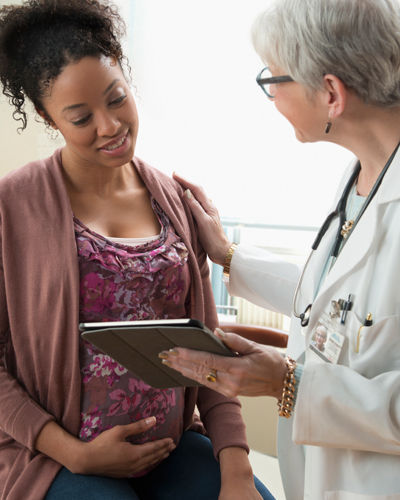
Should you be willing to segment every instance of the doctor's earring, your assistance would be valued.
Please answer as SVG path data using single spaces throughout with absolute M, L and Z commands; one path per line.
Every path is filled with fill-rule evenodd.
M 332 123 L 333 122 L 329 121 L 326 123 L 325 134 L 329 134 L 330 131 L 332 127 Z
M 330 130 L 331 132 L 332 124 L 332 117 L 333 111 L 331 110 L 329 110 L 328 115 L 328 121 L 326 123 L 325 130 L 325 134 L 329 134 Z

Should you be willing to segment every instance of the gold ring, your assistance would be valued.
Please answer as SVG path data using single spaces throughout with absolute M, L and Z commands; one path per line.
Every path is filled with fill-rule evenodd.
M 217 371 L 215 369 L 211 369 L 207 375 L 206 378 L 207 381 L 213 383 L 217 381 Z

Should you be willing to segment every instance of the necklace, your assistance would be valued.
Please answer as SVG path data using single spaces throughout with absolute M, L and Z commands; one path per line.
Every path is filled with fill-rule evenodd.
M 348 236 L 354 224 L 356 218 L 366 200 L 366 197 L 363 197 L 357 194 L 356 187 L 356 183 L 354 183 L 352 188 L 348 196 L 347 204 L 345 212 L 347 218 L 342 225 L 340 234 L 345 240 Z
M 345 211 L 347 218 L 342 225 L 340 233 L 343 239 L 347 239 L 348 236 L 354 224 L 355 217 L 352 217 L 352 208 L 355 195 L 355 189 L 357 178 L 348 195 L 347 201 L 347 205 Z
M 349 219 L 351 220 L 346 220 L 342 226 L 341 233 L 341 234 L 345 240 L 346 239 L 354 224 L 354 220 Z

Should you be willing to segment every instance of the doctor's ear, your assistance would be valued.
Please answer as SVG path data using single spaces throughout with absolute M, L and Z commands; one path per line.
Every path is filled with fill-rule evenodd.
M 348 90 L 342 80 L 334 75 L 330 74 L 326 74 L 323 78 L 323 88 L 325 92 L 325 96 L 326 100 L 325 103 L 328 108 L 328 113 L 329 119 L 334 119 L 339 117 L 343 112 L 345 108 L 347 99 Z

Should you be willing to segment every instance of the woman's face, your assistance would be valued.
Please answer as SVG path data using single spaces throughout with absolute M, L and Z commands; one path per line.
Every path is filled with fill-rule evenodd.
M 318 347 L 322 347 L 324 344 L 326 340 L 326 334 L 325 330 L 319 329 L 317 329 L 316 332 L 315 336 L 315 340 L 318 346 Z
M 133 158 L 138 130 L 138 119 L 136 107 L 132 94 L 119 65 L 114 59 L 103 57 L 85 57 L 78 62 L 67 65 L 62 72 L 51 85 L 49 95 L 42 99 L 42 103 L 47 114 L 51 119 L 54 125 L 62 134 L 66 143 L 64 150 L 68 159 L 76 165 L 90 166 L 116 167 L 127 163 Z
M 297 139 L 301 142 L 314 142 L 323 139 L 324 135 L 325 124 L 328 118 L 325 109 L 322 105 L 322 96 L 320 92 L 316 92 L 313 96 L 310 96 L 302 85 L 296 82 L 277 83 L 274 87 L 274 103 L 277 109 L 293 126 Z M 271 65 L 270 69 L 273 76 L 280 76 L 288 73 L 275 66 Z

